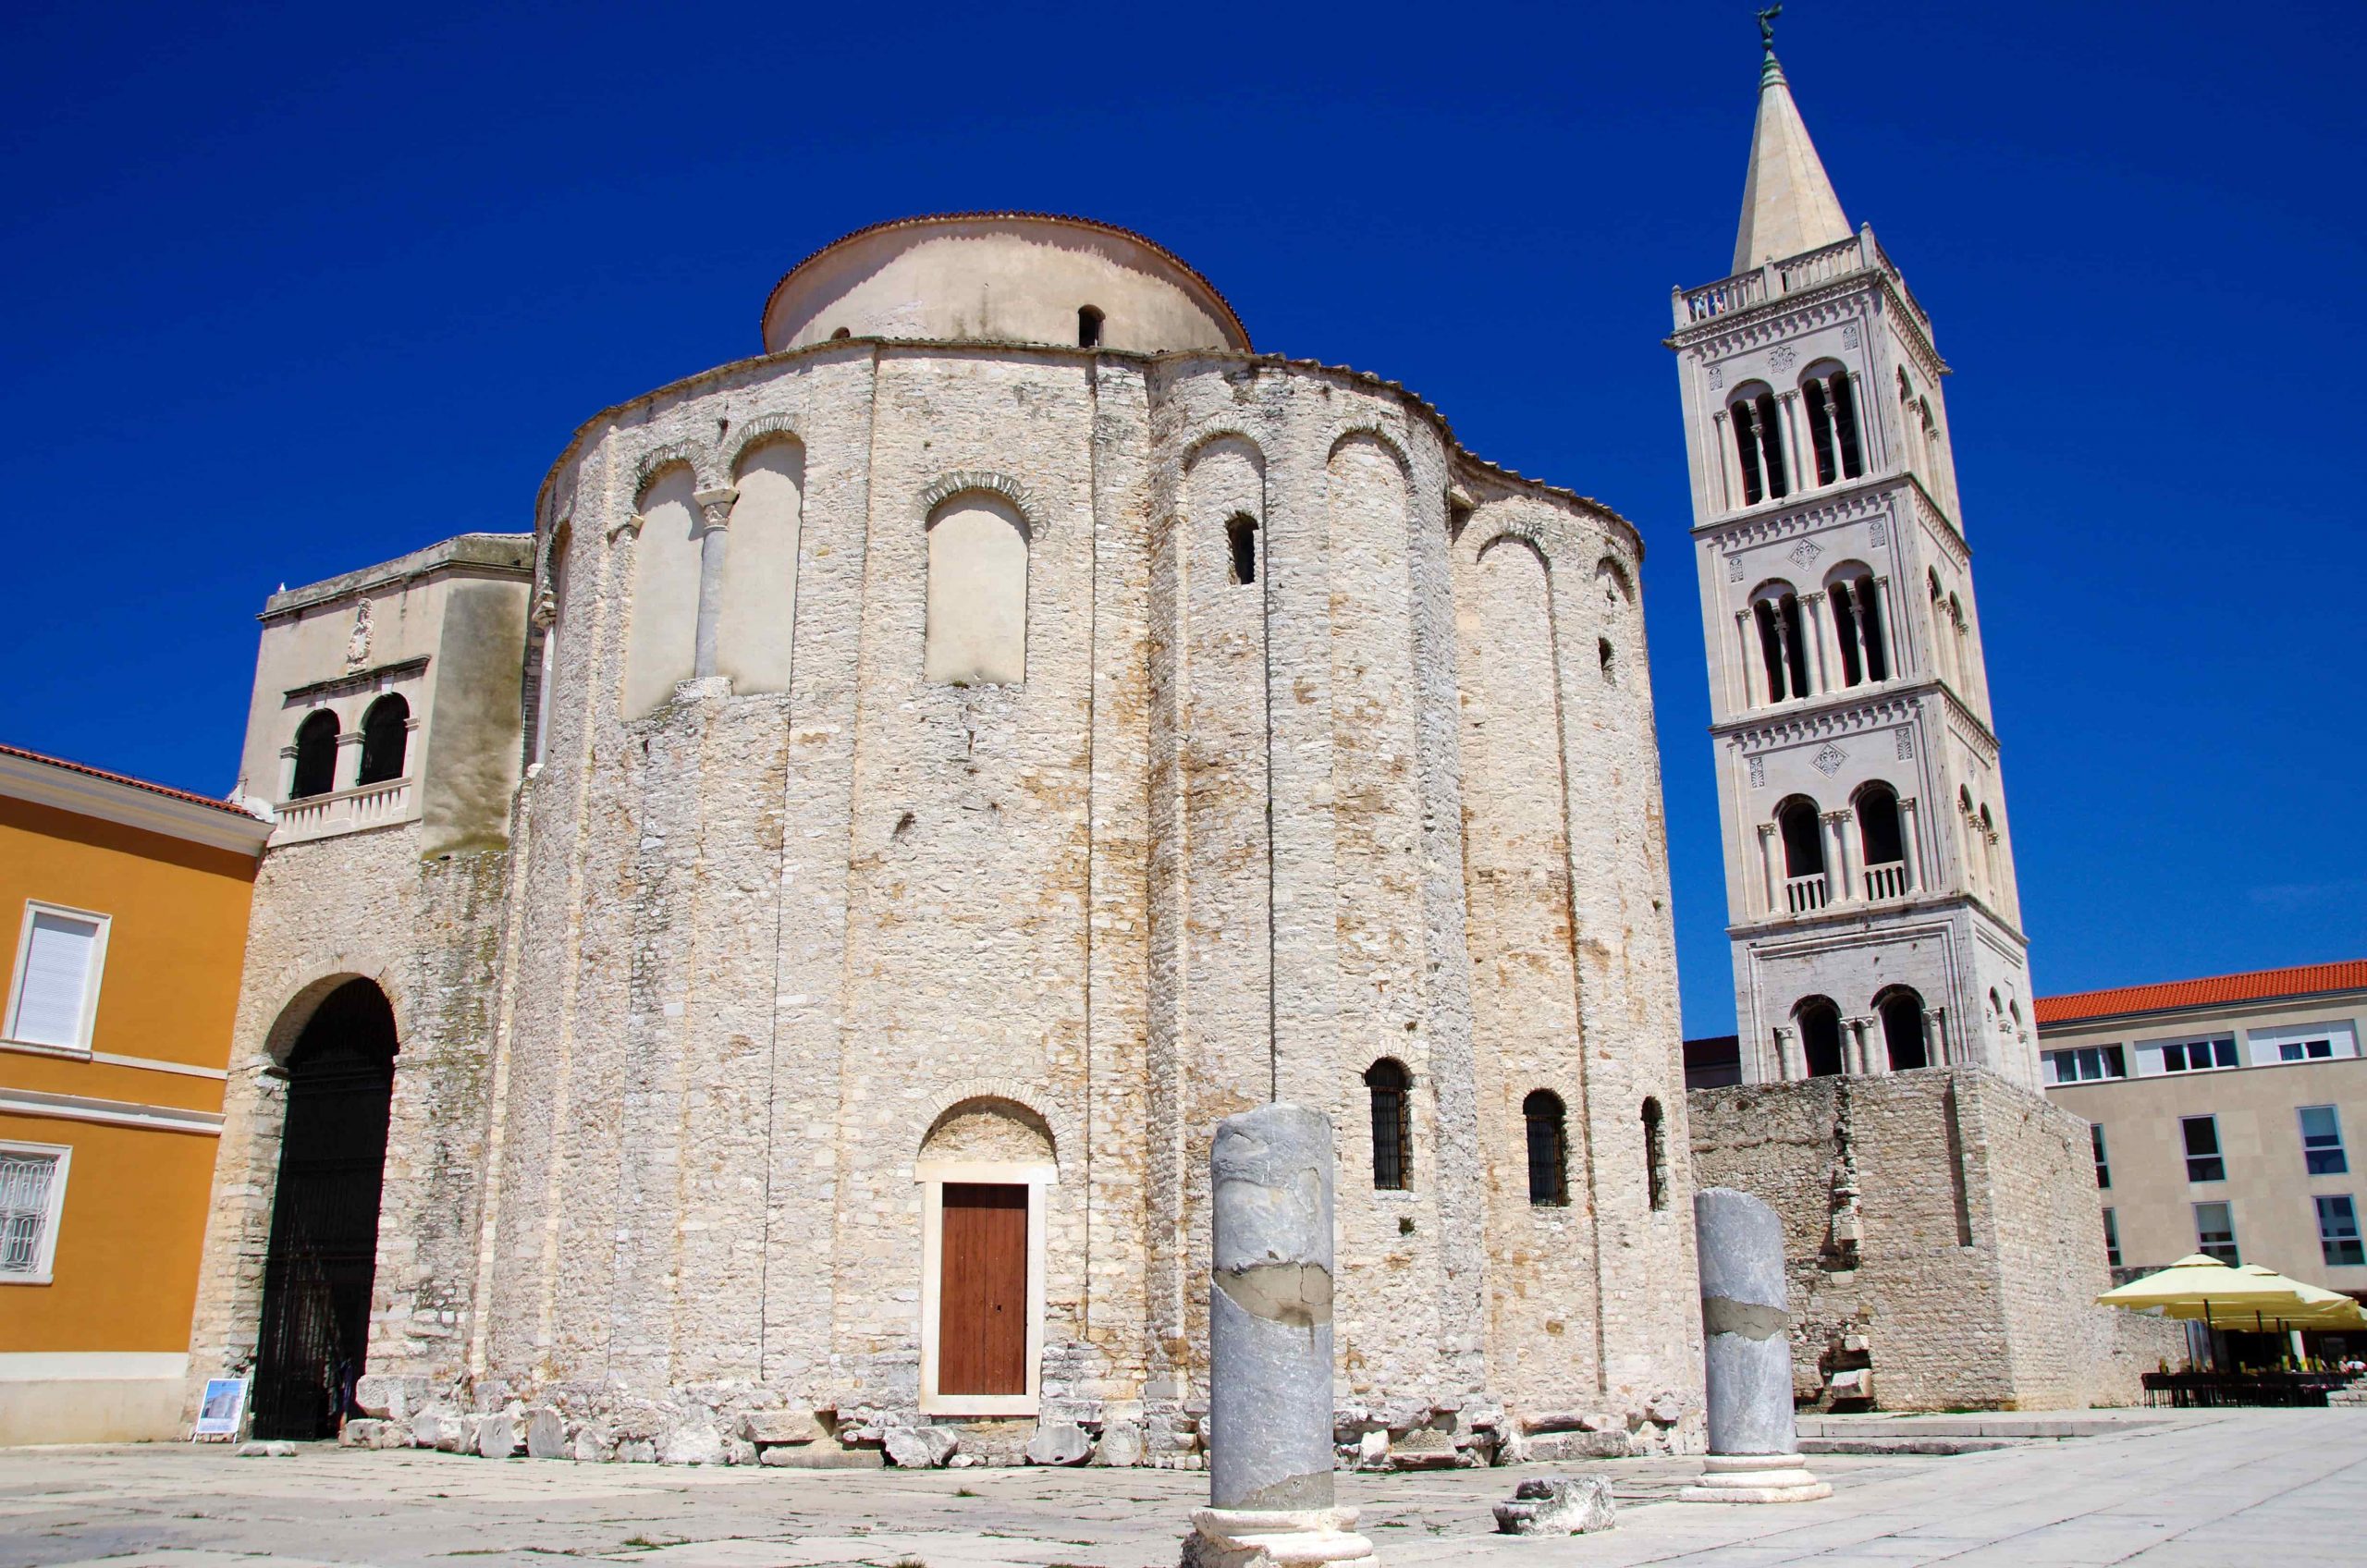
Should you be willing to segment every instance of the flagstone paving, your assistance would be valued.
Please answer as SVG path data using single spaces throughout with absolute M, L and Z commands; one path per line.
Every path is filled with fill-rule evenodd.
M 1206 1476 L 1184 1472 L 1028 1469 L 835 1472 L 598 1465 L 304 1446 L 290 1459 L 239 1459 L 225 1449 L 160 1446 L 0 1451 L 0 1568 L 104 1563 L 109 1568 L 351 1568 L 354 1564 L 553 1568 L 555 1558 L 669 1568 L 1170 1568 Z M 1698 1466 L 1680 1461 L 1636 1461 L 1585 1467 L 1614 1477 L 1622 1510 L 1615 1532 L 1531 1540 L 1494 1536 L 1490 1506 L 1542 1467 L 1342 1477 L 1342 1501 L 1359 1506 L 1385 1568 L 1484 1557 L 1487 1568 L 1663 1564 L 1766 1568 L 1783 1564 L 2139 1565 L 2154 1568 L 2367 1562 L 2367 1410 L 2189 1413 L 2151 1424 L 2114 1422 L 2100 1435 L 1956 1455 L 1820 1455 L 1809 1462 L 1836 1489 L 1827 1502 L 1768 1507 L 1684 1504 L 1669 1496 Z

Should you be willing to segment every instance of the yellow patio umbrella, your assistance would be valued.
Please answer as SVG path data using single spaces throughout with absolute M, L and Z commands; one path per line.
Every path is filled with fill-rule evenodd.
M 2277 1275 L 2256 1275 L 2198 1254 L 2107 1292 L 2096 1299 L 2102 1305 L 2140 1311 L 2156 1311 L 2171 1318 L 2217 1321 L 2233 1313 L 2268 1315 L 2309 1310 L 2299 1293 L 2300 1284 Z
M 2288 1278 L 2257 1264 L 2243 1265 L 2239 1271 L 2275 1281 L 2293 1291 L 2302 1304 L 2299 1310 L 2263 1313 L 2259 1316 L 2275 1319 L 2280 1327 L 2315 1330 L 2354 1329 L 2367 1327 L 2367 1315 L 2351 1296 Z

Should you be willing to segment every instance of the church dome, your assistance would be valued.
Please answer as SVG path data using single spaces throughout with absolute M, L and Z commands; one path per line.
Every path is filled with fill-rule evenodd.
M 1099 347 L 1141 352 L 1199 349 L 1249 349 L 1247 332 L 1220 293 L 1201 275 L 1157 242 L 1121 227 L 1080 218 L 1009 212 L 957 214 L 893 220 L 856 231 L 813 253 L 786 275 L 768 298 L 762 323 L 766 351 L 777 352 L 841 337 Z

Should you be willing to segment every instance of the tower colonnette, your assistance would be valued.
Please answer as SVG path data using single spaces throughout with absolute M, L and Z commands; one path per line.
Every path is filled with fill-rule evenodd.
M 399 1035 L 367 1363 L 413 1411 L 554 1408 L 572 1450 L 595 1457 L 754 1457 L 750 1444 L 861 1452 L 934 1426 L 982 1458 L 1065 1454 L 1080 1428 L 1115 1463 L 1196 1464 L 1207 1392 L 1208 1143 L 1220 1119 L 1277 1098 L 1321 1109 L 1339 1130 L 1336 1434 L 1348 1452 L 1441 1461 L 1551 1446 L 1698 1448 L 1700 1385 L 1672 933 L 1634 529 L 1604 506 L 1472 459 L 1427 403 L 1375 377 L 1258 352 L 1214 288 L 1149 240 L 1097 223 L 1003 213 L 884 224 L 828 247 L 787 276 L 764 312 L 764 352 L 609 409 L 584 425 L 552 469 L 506 582 L 517 625 L 506 657 L 513 722 L 465 760 L 509 791 L 507 824 L 465 843 L 394 806 L 365 822 L 341 779 L 263 878 L 243 1022 L 213 1249 L 226 1285 L 201 1317 L 194 1377 L 254 1359 L 282 1081 L 303 1086 L 298 1011 L 336 975 L 385 990 Z M 347 685 L 400 680 L 425 703 L 462 664 L 325 677 L 359 619 L 397 625 L 404 575 L 379 571 L 307 597 L 304 640 L 269 621 L 250 753 L 269 759 Z
M 2028 963 L 1980 626 L 1932 321 L 1868 227 L 1852 234 L 1771 49 L 1766 59 L 1732 276 L 1673 299 L 1694 506 L 1694 534 L 1710 679 L 1743 1082 L 1748 1084 L 1947 1065 L 1981 1067 L 2032 1089 L 2038 1084 Z

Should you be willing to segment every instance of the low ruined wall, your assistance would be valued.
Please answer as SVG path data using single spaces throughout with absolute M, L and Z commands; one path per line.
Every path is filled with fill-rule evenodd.
M 1701 1184 L 1735 1186 L 1770 1203 L 1784 1219 L 1792 1305 L 1796 1396 L 1805 1403 L 1893 1409 L 2054 1408 L 2133 1402 L 2138 1374 L 2160 1354 L 2146 1329 L 2091 1303 L 2109 1284 L 2083 1121 L 1984 1071 L 1961 1068 L 1692 1091 L 1688 1097 L 1696 1173 Z

